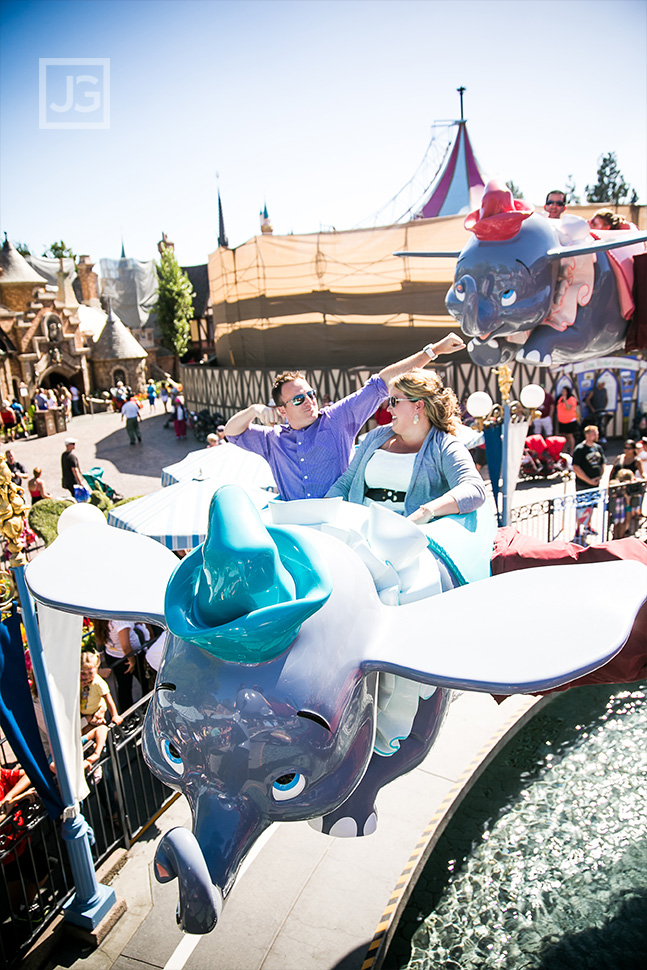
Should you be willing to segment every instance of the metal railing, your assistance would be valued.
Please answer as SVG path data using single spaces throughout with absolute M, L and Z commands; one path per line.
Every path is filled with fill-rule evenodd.
M 38 800 L 35 804 L 20 803 L 24 826 L 18 826 L 12 814 L 0 824 L 0 966 L 12 967 L 17 965 L 29 948 L 57 915 L 74 890 L 65 844 L 60 837 L 60 823 L 50 819 Z M 178 796 L 150 773 L 143 760 L 142 737 L 144 719 L 151 695 L 147 694 L 125 713 L 121 725 L 110 728 L 103 755 L 85 775 L 90 791 L 80 807 L 95 835 L 91 850 L 96 870 L 117 847 L 129 848 L 157 816 Z M 4 739 L 0 739 L 0 764 L 15 763 L 13 754 Z
M 627 486 L 613 484 L 606 488 L 582 490 L 573 494 L 554 497 L 511 509 L 511 524 L 522 533 L 544 541 L 560 540 L 577 542 L 582 545 L 592 545 L 608 540 L 633 535 L 647 541 L 647 511 L 645 498 L 646 482 L 636 482 Z

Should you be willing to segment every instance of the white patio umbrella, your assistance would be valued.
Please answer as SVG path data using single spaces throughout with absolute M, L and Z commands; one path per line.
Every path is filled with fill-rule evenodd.
M 214 493 L 222 484 L 217 478 L 193 479 L 174 484 L 111 510 L 108 516 L 108 524 L 116 528 L 149 536 L 171 550 L 193 549 L 206 538 L 209 507 Z M 252 486 L 246 486 L 245 490 L 259 510 L 265 508 L 272 495 L 268 491 Z
M 245 451 L 229 442 L 218 446 L 205 448 L 189 454 L 181 461 L 162 468 L 161 483 L 163 487 L 182 481 L 195 478 L 206 478 L 214 480 L 221 484 L 237 484 L 262 488 L 277 488 L 268 463 L 258 455 Z

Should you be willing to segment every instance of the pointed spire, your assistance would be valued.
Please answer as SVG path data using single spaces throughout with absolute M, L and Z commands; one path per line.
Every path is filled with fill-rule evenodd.
M 464 122 L 463 99 L 463 95 L 466 89 L 463 85 L 456 90 L 459 94 L 460 100 L 460 120 Z
M 222 248 L 229 248 L 229 245 L 226 233 L 220 191 L 218 187 L 218 215 L 219 223 L 218 246 Z
M 270 221 L 267 206 L 264 201 L 264 206 L 260 213 L 260 222 L 261 232 L 264 234 L 270 234 L 274 231 Z
M 125 259 L 126 257 L 124 245 L 123 236 L 122 237 L 121 254 L 120 259 Z

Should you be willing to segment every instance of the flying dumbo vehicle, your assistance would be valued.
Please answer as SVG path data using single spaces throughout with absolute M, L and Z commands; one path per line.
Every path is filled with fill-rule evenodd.
M 446 297 L 447 310 L 461 325 L 472 361 L 484 367 L 494 367 L 514 359 L 541 366 L 577 361 L 618 351 L 623 347 L 632 310 L 633 257 L 645 251 L 646 232 L 598 231 L 593 236 L 586 220 L 566 214 L 560 219 L 546 219 L 523 201 L 515 200 L 507 188 L 492 180 L 485 189 L 480 209 L 467 216 L 464 226 L 474 234 L 458 256 L 453 284 Z M 450 253 L 400 252 L 397 256 L 446 256 Z
M 351 837 L 371 834 L 378 822 L 374 799 L 382 786 L 420 763 L 437 737 L 451 688 L 503 693 L 530 692 L 561 684 L 603 664 L 623 646 L 647 591 L 647 567 L 637 562 L 610 562 L 517 572 L 488 578 L 494 527 L 490 513 L 444 517 L 423 530 L 385 508 L 356 506 L 337 499 L 270 503 L 272 510 L 260 514 L 241 488 L 229 484 L 213 495 L 207 539 L 181 561 L 151 539 L 99 525 L 73 525 L 27 567 L 26 581 L 37 600 L 65 611 L 109 618 L 141 618 L 166 625 L 170 632 L 145 721 L 144 750 L 149 769 L 168 785 L 184 793 L 191 807 L 193 830 L 174 828 L 162 837 L 154 860 L 157 879 L 179 879 L 178 923 L 191 934 L 213 930 L 243 861 L 259 835 L 273 822 L 307 819 L 323 833 Z M 524 625 L 523 650 L 513 632 L 530 588 L 538 599 L 551 603 L 551 624 L 561 635 L 547 637 L 540 625 Z M 149 563 L 135 591 L 130 577 L 111 568 L 116 559 Z M 587 601 L 587 636 L 581 637 L 581 617 L 572 603 Z M 72 562 L 98 564 L 77 573 L 73 589 L 67 580 Z M 613 583 L 623 590 L 623 597 L 607 595 Z

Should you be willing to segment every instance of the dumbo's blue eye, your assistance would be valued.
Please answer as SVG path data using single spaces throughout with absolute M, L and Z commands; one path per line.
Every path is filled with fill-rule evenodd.
M 455 295 L 459 301 L 463 302 L 466 296 L 465 289 L 462 283 L 457 283 L 454 288 Z
M 297 772 L 291 772 L 277 778 L 272 787 L 272 793 L 273 797 L 276 801 L 280 801 L 292 799 L 298 796 L 304 789 L 306 785 L 306 780 L 304 776 Z
M 502 293 L 500 298 L 502 307 L 512 306 L 515 303 L 517 296 L 515 289 L 508 289 Z
M 183 773 L 183 761 L 179 750 L 171 741 L 164 739 L 161 745 L 161 750 L 165 759 L 174 772 L 180 775 Z

